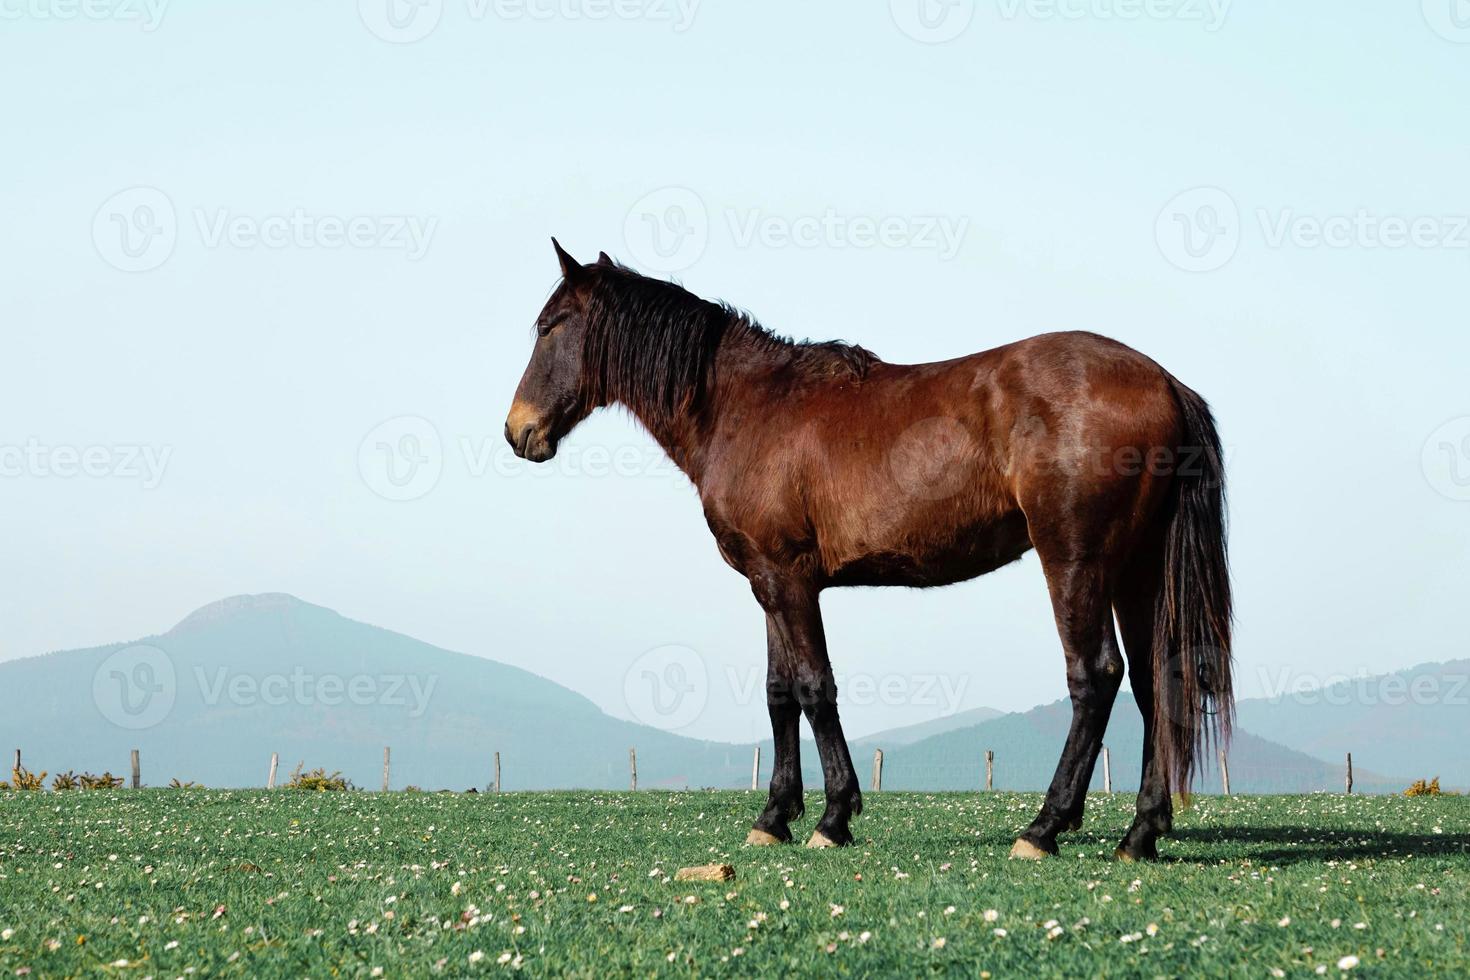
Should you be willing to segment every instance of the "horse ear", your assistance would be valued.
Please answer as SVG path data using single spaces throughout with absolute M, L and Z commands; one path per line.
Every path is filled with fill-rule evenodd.
M 604 251 L 600 251 L 597 264 L 605 266 L 611 266 L 615 265 L 613 259 Z
M 552 241 L 564 278 L 570 281 L 578 277 L 582 271 L 582 267 L 559 243 L 554 236 Z

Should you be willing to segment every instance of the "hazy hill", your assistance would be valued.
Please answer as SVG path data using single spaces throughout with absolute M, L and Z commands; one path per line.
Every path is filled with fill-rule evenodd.
M 927 721 L 887 730 L 852 741 L 851 746 L 854 753 L 860 748 L 870 749 L 876 747 L 894 747 L 913 744 L 931 736 L 958 729 L 966 728 L 1001 717 L 1007 712 L 987 707 L 978 707 Z
M 629 746 L 639 747 L 641 785 L 749 785 L 750 750 L 688 739 L 612 718 L 584 697 L 526 671 L 477 657 L 446 651 L 282 594 L 227 599 L 196 612 L 167 633 L 141 641 L 0 663 L 0 684 L 8 707 L 0 721 L 0 746 L 19 746 L 31 769 L 126 770 L 130 748 L 141 749 L 145 784 L 164 785 L 173 777 L 214 786 L 264 785 L 272 751 L 281 753 L 282 777 L 298 762 L 340 770 L 364 788 L 379 788 L 384 745 L 393 747 L 393 785 L 464 789 L 490 782 L 493 752 L 502 752 L 505 789 L 627 787 Z
M 341 770 L 364 789 L 380 786 L 383 745 L 393 748 L 393 787 L 466 788 L 490 782 L 493 752 L 501 752 L 505 789 L 624 788 L 628 783 L 628 748 L 638 748 L 640 787 L 749 787 L 752 747 L 696 740 L 610 717 L 583 696 L 516 667 L 440 649 L 285 595 L 230 598 L 201 609 L 164 634 L 135 642 L 0 663 L 0 686 L 8 707 L 0 721 L 0 747 L 19 746 L 32 770 L 125 771 L 130 748 L 142 750 L 144 783 L 161 786 L 174 777 L 215 786 L 259 786 L 265 782 L 271 751 L 281 753 L 282 781 L 297 762 Z M 1439 695 L 1401 703 L 1389 685 L 1370 697 L 1335 694 L 1316 703 L 1244 701 L 1230 763 L 1235 792 L 1340 791 L 1343 751 L 1354 751 L 1360 792 L 1398 792 L 1415 776 L 1441 774 L 1448 783 L 1466 781 L 1466 764 L 1456 751 L 1470 734 L 1470 713 L 1456 700 L 1470 695 L 1452 687 L 1470 662 L 1416 668 L 1404 679 L 1437 678 Z M 1070 706 L 1061 702 L 1006 716 L 984 708 L 872 735 L 851 744 L 862 785 L 868 785 L 874 747 L 885 749 L 885 789 L 968 790 L 983 786 L 983 751 L 996 751 L 996 788 L 1033 791 L 1049 784 L 1069 724 Z M 1115 790 L 1132 791 L 1138 783 L 1141 725 L 1134 702 L 1122 695 L 1108 731 Z M 806 787 L 821 787 L 819 757 L 810 741 L 802 745 Z M 1203 767 L 1197 788 L 1217 793 L 1220 778 L 1212 760 Z M 761 781 L 769 777 L 773 751 L 767 741 L 762 750 Z
M 884 787 L 896 789 L 975 789 L 983 787 L 985 750 L 995 751 L 996 789 L 1041 791 L 1049 785 L 1071 721 L 1070 702 L 1060 701 L 1022 713 L 1010 714 L 970 727 L 947 732 L 907 745 L 885 750 Z M 1243 793 L 1287 793 L 1342 790 L 1343 768 L 1260 737 L 1239 725 L 1229 756 L 1232 791 Z M 1142 722 L 1132 696 L 1122 693 L 1117 701 L 1106 736 L 1111 759 L 1114 791 L 1137 791 L 1141 759 Z M 1364 763 L 1356 774 L 1356 788 L 1362 792 L 1389 792 L 1404 788 L 1404 780 L 1376 775 Z M 1213 758 L 1200 769 L 1195 788 L 1204 793 L 1219 793 L 1222 783 Z M 871 769 L 871 751 L 855 761 L 866 782 Z M 1093 777 L 1093 788 L 1102 787 L 1102 768 L 1099 762 Z
M 1351 751 L 1357 766 L 1419 778 L 1441 777 L 1445 789 L 1470 787 L 1470 673 L 1470 659 L 1422 665 L 1400 672 L 1348 680 L 1323 688 L 1274 698 L 1245 700 L 1237 706 L 1241 725 L 1262 736 L 1323 759 L 1335 762 Z

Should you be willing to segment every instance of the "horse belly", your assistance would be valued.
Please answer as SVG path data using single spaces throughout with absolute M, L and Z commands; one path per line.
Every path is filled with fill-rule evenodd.
M 1017 510 L 995 519 L 947 528 L 941 533 L 877 535 L 875 540 L 855 540 L 852 552 L 840 561 L 830 575 L 832 584 L 840 586 L 871 586 L 894 585 L 914 587 L 943 586 L 977 577 L 1017 560 L 1032 548 L 1024 515 Z

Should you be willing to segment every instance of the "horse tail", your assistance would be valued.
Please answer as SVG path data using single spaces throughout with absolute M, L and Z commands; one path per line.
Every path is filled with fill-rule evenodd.
M 1231 642 L 1233 613 L 1226 538 L 1226 501 L 1221 443 L 1211 411 L 1204 399 L 1170 375 L 1169 380 L 1182 419 L 1182 437 L 1166 510 L 1161 583 L 1156 596 L 1151 658 L 1153 667 L 1155 752 L 1170 786 L 1187 796 L 1193 775 L 1211 747 L 1222 748 L 1229 743 L 1234 717 Z

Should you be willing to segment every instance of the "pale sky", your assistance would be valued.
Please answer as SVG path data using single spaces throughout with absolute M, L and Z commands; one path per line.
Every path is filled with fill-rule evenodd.
M 744 582 L 719 560 L 694 493 L 627 418 L 607 412 L 584 425 L 540 473 L 509 457 L 499 431 L 555 270 L 549 235 L 589 261 L 599 250 L 745 308 L 781 333 L 858 341 L 892 362 L 948 358 L 1051 329 L 1093 329 L 1137 346 L 1212 401 L 1229 451 L 1240 692 L 1470 655 L 1463 613 L 1470 539 L 1470 333 L 1468 329 L 1470 12 L 1460 3 L 955 0 L 791 4 L 760 0 L 386 0 L 185 4 L 0 0 L 4 152 L 0 193 L 4 384 L 0 386 L 0 660 L 141 637 L 229 594 L 281 591 L 452 649 L 520 665 L 574 688 L 617 716 L 639 717 L 632 691 L 648 665 L 697 664 L 704 702 L 679 730 L 732 741 L 765 735 L 763 619 Z M 1062 660 L 1038 566 L 1035 558 L 945 591 L 831 591 L 823 603 L 850 736 L 978 705 L 1019 710 L 1064 695 Z

